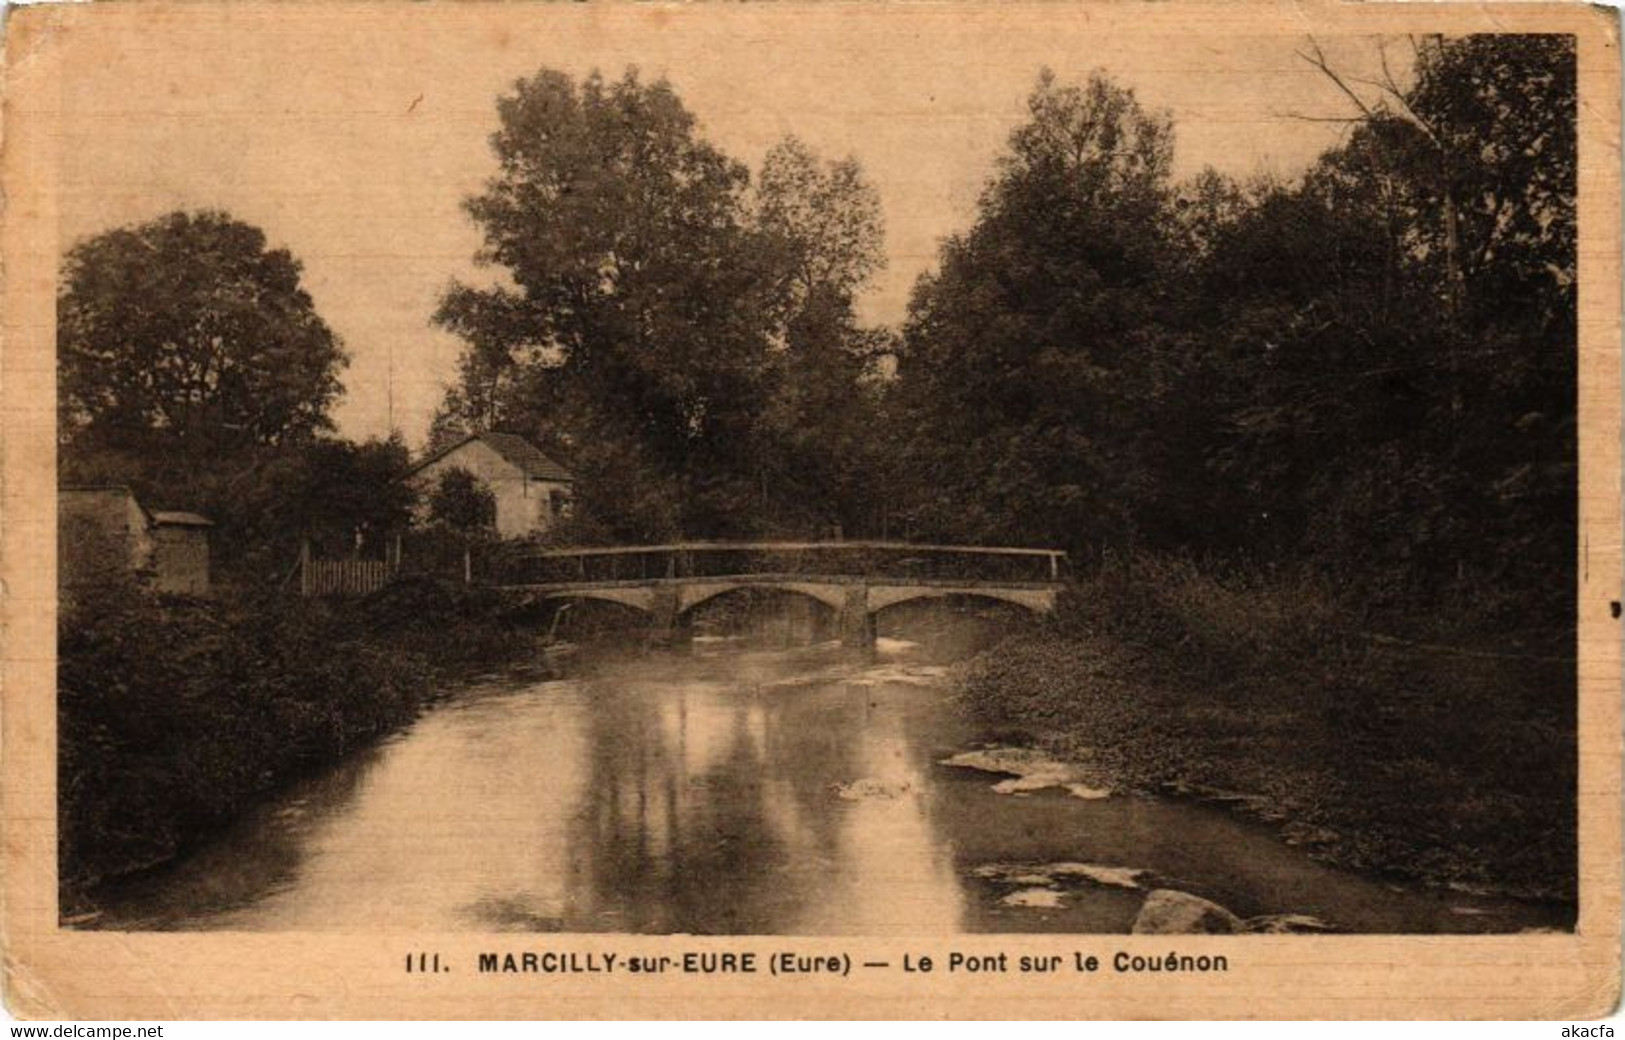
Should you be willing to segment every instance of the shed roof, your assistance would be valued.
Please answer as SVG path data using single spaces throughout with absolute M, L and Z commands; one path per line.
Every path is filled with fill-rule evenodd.
M 562 466 L 550 458 L 523 437 L 511 433 L 485 432 L 469 435 L 432 454 L 414 467 L 413 472 L 421 470 L 475 440 L 481 441 L 530 478 L 573 483 L 573 475 Z
M 73 496 L 89 494 L 114 494 L 126 497 L 146 516 L 152 525 L 159 526 L 212 527 L 214 523 L 204 516 L 192 512 L 151 510 L 141 504 L 127 485 L 111 484 L 84 484 L 80 485 L 64 485 L 59 488 L 59 496 Z

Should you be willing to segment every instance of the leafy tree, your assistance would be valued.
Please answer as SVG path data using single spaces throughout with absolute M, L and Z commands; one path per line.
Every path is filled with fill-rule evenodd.
M 429 512 L 432 521 L 466 534 L 489 532 L 496 527 L 496 500 L 492 491 L 472 473 L 462 468 L 451 468 L 444 472 L 437 481 L 429 497 Z
M 244 570 L 260 582 L 285 567 L 301 536 L 319 530 L 352 538 L 358 526 L 380 529 L 392 522 L 377 515 L 399 512 L 387 479 L 374 479 L 354 457 L 405 460 L 405 446 L 360 448 L 323 437 L 332 427 L 328 409 L 342 389 L 337 376 L 347 362 L 339 340 L 318 315 L 300 280 L 301 266 L 285 249 L 268 249 L 264 233 L 219 211 L 175 212 L 144 224 L 105 232 L 73 246 L 64 262 L 59 293 L 58 359 L 61 474 L 66 481 L 129 484 L 147 508 L 203 511 L 217 524 L 212 539 L 217 570 L 228 578 Z
M 882 263 L 879 198 L 851 158 L 826 164 L 793 137 L 770 150 L 753 194 L 746 169 L 697 137 L 694 120 L 666 82 L 644 83 L 631 71 L 612 83 L 595 74 L 580 82 L 545 70 L 499 101 L 502 129 L 491 139 L 502 170 L 467 208 L 487 236 L 481 260 L 506 268 L 511 284 L 486 288 L 455 286 L 444 298 L 437 320 L 467 340 L 456 386 L 449 391 L 433 424 L 433 440 L 495 426 L 523 431 L 570 462 L 577 475 L 577 527 L 608 538 L 633 539 L 854 529 L 867 510 L 874 393 L 865 381 L 876 351 L 890 344 L 884 333 L 859 327 L 853 297 Z
M 1251 498 L 1251 520 L 1238 529 L 1277 549 L 1311 553 L 1329 567 L 1370 585 L 1376 603 L 1466 602 L 1504 618 L 1564 615 L 1574 544 L 1574 56 L 1570 39 L 1487 36 L 1418 40 L 1415 84 L 1377 81 L 1377 98 L 1364 97 L 1312 50 L 1308 54 L 1357 106 L 1348 144 L 1325 155 L 1299 186 L 1265 192 L 1222 233 L 1207 274 L 1205 325 L 1217 331 L 1223 370 L 1205 384 L 1210 397 L 1223 400 L 1227 421 L 1216 432 L 1212 472 Z
M 173 213 L 141 225 L 106 232 L 79 243 L 66 256 L 59 294 L 58 349 L 62 432 L 71 448 L 134 447 L 196 459 L 239 449 L 298 442 L 332 426 L 326 411 L 341 389 L 336 375 L 347 361 L 338 339 L 318 315 L 300 281 L 300 265 L 285 249 L 267 249 L 264 233 L 221 212 Z
M 763 241 L 763 261 L 776 276 L 778 319 L 772 336 L 778 345 L 758 456 L 762 485 L 761 508 L 773 518 L 773 529 L 819 535 L 832 529 L 853 533 L 873 526 L 880 445 L 874 435 L 879 390 L 871 377 L 877 356 L 892 348 L 892 339 L 883 331 L 860 327 L 853 298 L 883 265 L 883 226 L 879 198 L 854 158 L 825 163 L 806 145 L 790 136 L 767 153 L 757 184 L 754 227 Z
M 793 136 L 783 139 L 765 156 L 756 189 L 756 225 L 778 251 L 781 273 L 790 286 L 785 302 L 792 307 L 803 305 L 817 291 L 847 302 L 884 266 L 884 229 L 879 197 L 854 157 L 824 164 L 812 149 Z
M 1029 118 L 1013 132 L 997 173 L 981 195 L 976 226 L 944 244 L 939 272 L 920 280 L 911 303 L 899 373 L 898 418 L 910 435 L 906 468 L 918 491 L 910 521 L 918 533 L 968 540 L 1039 541 L 1081 550 L 1134 540 L 1146 490 L 1145 423 L 1159 393 L 1169 336 L 1162 319 L 1169 281 L 1172 130 L 1168 116 L 1144 110 L 1130 91 L 1096 73 L 1082 87 L 1064 85 L 1046 70 L 1028 101 Z
M 296 452 L 286 453 L 268 464 L 256 486 L 257 514 L 263 519 L 255 541 L 278 542 L 293 534 L 314 538 L 330 553 L 382 553 L 386 536 L 409 526 L 418 495 L 406 478 L 411 468 L 410 452 L 398 434 L 384 440 L 374 439 L 358 444 L 343 440 L 320 438 Z

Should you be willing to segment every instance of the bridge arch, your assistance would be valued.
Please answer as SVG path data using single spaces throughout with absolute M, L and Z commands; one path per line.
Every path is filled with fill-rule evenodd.
M 652 590 L 639 588 L 584 588 L 580 589 L 564 589 L 546 594 L 542 599 L 550 601 L 594 600 L 622 605 L 648 615 L 654 614 L 654 594 Z
M 726 582 L 687 584 L 682 588 L 677 605 L 677 613 L 681 615 L 700 605 L 728 593 L 744 589 L 756 589 L 794 594 L 812 599 L 838 612 L 844 607 L 844 586 L 831 584 L 776 581 L 765 582 L 749 581 L 730 581 Z

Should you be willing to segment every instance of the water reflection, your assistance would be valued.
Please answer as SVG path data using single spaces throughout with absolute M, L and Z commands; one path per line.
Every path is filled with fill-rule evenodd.
M 692 679 L 675 685 L 611 674 L 583 683 L 590 748 L 585 774 L 590 778 L 573 843 L 590 861 L 568 925 L 576 930 L 612 925 L 641 932 L 743 933 L 780 931 L 882 933 L 894 930 L 951 930 L 957 922 L 958 887 L 949 851 L 930 824 L 928 771 L 934 749 L 912 738 L 895 703 L 912 693 L 844 683 L 788 683 L 776 668 L 741 684 Z M 843 800 L 837 792 L 856 778 L 871 778 L 888 785 L 877 796 Z
M 828 874 L 828 893 L 806 906 L 790 930 L 809 933 L 886 934 L 920 934 L 959 930 L 962 909 L 959 884 L 950 848 L 936 826 L 930 778 L 932 748 L 922 748 L 906 721 L 902 698 L 867 687 L 848 686 L 845 701 L 853 724 L 846 740 L 853 753 L 843 772 L 850 779 L 844 786 L 850 805 L 833 817 L 837 825 Z
M 387 752 L 388 743 L 357 751 L 339 767 L 302 782 L 273 803 L 251 810 L 221 837 L 176 863 L 127 878 L 103 890 L 91 904 L 101 915 L 91 921 L 92 927 L 113 927 L 130 930 L 168 930 L 180 928 L 226 928 L 237 913 L 295 885 L 307 855 L 308 836 L 336 815 L 346 814 Z

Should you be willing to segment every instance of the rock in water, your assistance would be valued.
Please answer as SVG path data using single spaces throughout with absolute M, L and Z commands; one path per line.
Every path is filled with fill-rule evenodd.
M 1131 928 L 1132 934 L 1230 934 L 1242 931 L 1243 923 L 1238 917 L 1219 905 L 1188 893 L 1167 889 L 1157 889 L 1148 894 Z
M 1105 799 L 1112 795 L 1110 788 L 1096 785 L 1080 764 L 1059 761 L 1042 752 L 1024 748 L 994 747 L 962 753 L 940 761 L 942 765 L 980 770 L 988 772 L 1013 774 L 1014 778 L 997 782 L 992 788 L 996 793 L 1020 795 L 1056 787 L 1064 789 L 1074 797 L 1087 800 Z
M 912 785 L 906 780 L 873 778 L 867 777 L 844 784 L 833 785 L 835 792 L 841 799 L 851 801 L 877 800 L 894 800 L 912 792 Z
M 1001 903 L 1011 906 L 1043 909 L 1058 908 L 1064 905 L 1064 893 L 1055 890 L 1035 887 L 1022 889 L 1007 894 L 1001 899 Z

